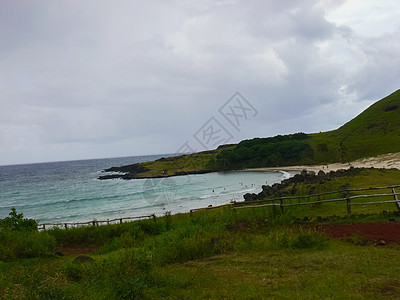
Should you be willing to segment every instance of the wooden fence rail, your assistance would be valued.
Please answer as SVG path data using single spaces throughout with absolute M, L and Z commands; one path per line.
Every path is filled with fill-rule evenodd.
M 254 203 L 268 202 L 277 201 L 281 199 L 294 199 L 309 198 L 327 195 L 340 193 L 343 194 L 352 192 L 363 191 L 373 190 L 384 189 L 392 189 L 392 193 L 389 195 L 396 195 L 396 199 L 394 200 L 397 200 L 397 195 L 400 195 L 400 193 L 396 193 L 394 189 L 398 187 L 400 187 L 400 185 L 394 185 L 396 186 L 380 187 L 371 187 L 367 188 L 351 189 L 342 190 L 322 193 L 305 195 L 293 196 L 278 197 L 270 199 L 257 200 L 253 200 L 242 202 L 238 202 L 237 205 L 245 205 L 249 204 Z M 373 195 L 375 194 L 370 194 Z M 369 195 L 364 195 L 367 196 Z
M 332 202 L 336 202 L 345 201 L 346 203 L 347 214 L 351 216 L 351 206 L 356 205 L 370 205 L 394 203 L 400 212 L 400 201 L 397 196 L 400 195 L 394 189 L 400 187 L 400 185 L 393 185 L 395 186 L 381 187 L 375 187 L 355 189 L 349 189 L 338 191 L 328 192 L 316 194 L 297 196 L 280 197 L 271 199 L 246 201 L 234 204 L 233 207 L 234 209 L 249 208 L 254 208 L 272 206 L 278 206 L 281 208 L 281 212 L 284 213 L 284 207 L 295 206 L 307 205 L 311 205 Z M 344 196 L 341 198 L 323 200 L 313 201 L 294 203 L 284 203 L 284 200 L 288 200 L 308 198 L 309 199 L 313 197 L 319 197 L 325 195 L 336 194 L 341 192 Z M 380 190 L 383 189 L 391 189 L 391 193 L 370 194 L 350 196 L 350 192 L 355 192 L 373 190 Z M 389 197 L 393 197 L 394 200 L 383 201 L 365 202 L 352 202 L 352 200 L 357 199 L 362 199 L 378 197 Z M 270 203 L 275 201 L 279 201 L 279 203 Z
M 120 224 L 124 223 L 125 220 L 134 220 L 152 218 L 156 223 L 156 216 L 157 215 L 153 214 L 151 215 L 132 217 L 126 217 L 113 219 L 101 220 L 96 220 L 85 222 L 74 222 L 52 223 L 43 223 L 38 225 L 38 229 L 41 230 L 46 230 L 46 226 L 49 228 L 57 227 L 59 228 L 61 227 L 66 229 L 71 227 L 88 226 L 97 226 L 107 224 L 107 225 L 112 224 L 116 223 L 114 222 L 119 222 Z
M 400 211 L 400 201 L 398 198 L 399 193 L 394 190 L 400 187 L 400 185 L 393 185 L 395 186 L 381 187 L 375 187 L 354 189 L 350 189 L 306 195 L 279 197 L 271 199 L 256 200 L 239 202 L 235 202 L 218 206 L 211 206 L 204 208 L 191 209 L 190 212 L 191 217 L 193 212 L 224 207 L 231 207 L 233 210 L 247 208 L 256 208 L 272 206 L 279 206 L 283 215 L 285 207 L 296 206 L 320 204 L 324 203 L 339 202 L 341 201 L 346 202 L 347 215 L 351 215 L 351 206 L 358 205 L 366 205 L 395 203 L 398 210 Z M 51 228 L 55 227 L 67 229 L 71 227 L 86 226 L 98 226 L 104 224 L 115 224 L 116 222 L 122 224 L 126 220 L 134 220 L 152 218 L 156 223 L 156 215 L 154 214 L 144 216 L 119 218 L 104 220 L 96 220 L 84 222 L 43 223 L 38 225 L 38 230 L 46 230 L 46 227 Z M 325 196 L 339 193 L 345 196 L 341 198 L 329 199 L 323 200 L 293 203 L 284 203 L 285 200 L 291 200 Z M 350 192 L 356 192 L 374 190 L 380 190 L 382 189 L 391 189 L 391 193 L 372 194 L 358 195 L 350 196 Z M 355 199 L 363 199 L 377 197 L 389 197 L 393 197 L 393 200 L 368 202 L 351 202 Z M 272 203 L 272 202 L 277 201 L 279 202 Z

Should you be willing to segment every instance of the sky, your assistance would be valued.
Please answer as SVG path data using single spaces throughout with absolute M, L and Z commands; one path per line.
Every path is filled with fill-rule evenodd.
M 370 105 L 400 88 L 400 6 L 397 0 L 309 0 L 305 1 L 283 0 L 205 0 L 201 1 L 165 0 L 130 1 L 122 0 L 17 0 L 0 0 L 0 165 L 196 151 L 214 148 L 220 144 L 238 142 L 243 139 L 301 132 L 311 133 L 336 129 L 354 117 Z

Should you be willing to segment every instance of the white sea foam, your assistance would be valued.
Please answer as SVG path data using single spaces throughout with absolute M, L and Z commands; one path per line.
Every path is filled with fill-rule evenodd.
M 283 170 L 279 171 L 283 176 L 282 180 L 288 179 L 289 178 L 293 176 L 289 173 L 285 171 L 281 171 Z

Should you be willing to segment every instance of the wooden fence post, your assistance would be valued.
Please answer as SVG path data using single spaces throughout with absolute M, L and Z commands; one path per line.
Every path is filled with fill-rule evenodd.
M 280 198 L 280 207 L 282 215 L 284 214 L 284 211 L 283 200 L 284 199 Z
M 349 192 L 350 191 L 346 190 L 346 201 L 347 213 L 350 217 L 351 213 L 351 205 L 349 195 L 350 197 Z
M 64 224 L 66 230 L 68 227 L 67 223 Z
M 154 222 L 156 222 L 156 215 L 154 214 L 152 215 L 153 217 Z
M 96 221 L 94 219 L 92 222 L 93 227 L 97 226 L 96 225 Z
M 120 222 L 121 225 L 123 223 L 123 219 L 121 217 Z
M 396 194 L 395 189 L 396 188 L 392 187 L 392 191 L 394 198 L 394 199 L 396 202 L 397 209 L 400 210 L 400 203 Z

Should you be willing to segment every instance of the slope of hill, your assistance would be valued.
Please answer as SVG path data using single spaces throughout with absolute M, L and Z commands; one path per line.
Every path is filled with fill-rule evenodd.
M 372 157 L 391 152 L 400 152 L 400 90 L 397 91 L 377 102 L 372 105 L 356 117 L 339 128 L 339 129 L 327 132 L 312 134 L 309 142 L 315 153 L 315 163 L 347 161 L 351 161 L 359 158 Z M 327 148 L 322 145 L 326 144 Z
M 309 134 L 299 133 L 289 135 L 266 138 L 256 138 L 243 141 L 236 145 L 221 146 L 215 150 L 157 160 L 158 161 L 113 168 L 105 171 L 115 171 L 124 173 L 103 176 L 99 179 L 122 178 L 127 179 L 151 177 L 160 177 L 200 173 L 222 170 L 229 170 L 253 167 L 271 167 L 297 165 L 305 164 L 309 165 L 351 161 L 362 158 L 372 157 L 391 152 L 400 152 L 400 89 L 377 102 L 372 105 L 356 117 L 336 130 L 326 132 Z

